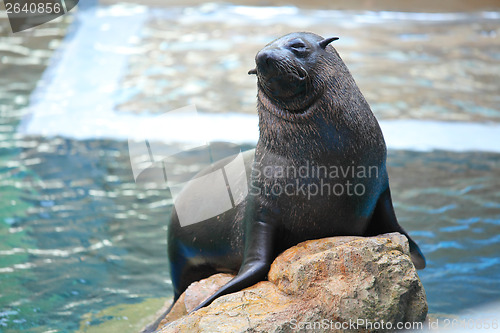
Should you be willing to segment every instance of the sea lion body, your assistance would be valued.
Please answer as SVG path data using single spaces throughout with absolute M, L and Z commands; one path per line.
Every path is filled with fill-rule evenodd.
M 221 295 L 240 290 L 264 279 L 274 258 L 283 251 L 305 240 L 344 235 L 368 236 L 395 231 L 401 232 L 409 238 L 412 258 L 417 268 L 425 267 L 425 260 L 418 247 L 398 224 L 393 210 L 386 167 L 386 146 L 378 123 L 344 63 L 333 47 L 327 44 L 336 39 L 326 39 L 311 33 L 292 33 L 269 44 L 256 55 L 256 69 L 249 72 L 258 76 L 258 105 L 260 136 L 255 150 L 244 154 L 246 173 L 242 172 L 241 177 L 248 177 L 249 194 L 242 203 L 224 213 L 201 222 L 181 227 L 175 207 L 168 232 L 168 248 L 175 299 L 193 282 L 219 272 L 238 272 L 236 277 L 199 306 L 205 306 Z M 176 205 L 190 205 L 190 199 L 197 191 L 196 186 L 188 186 L 176 201 Z M 208 174 L 226 165 L 231 160 L 224 160 L 201 173 Z

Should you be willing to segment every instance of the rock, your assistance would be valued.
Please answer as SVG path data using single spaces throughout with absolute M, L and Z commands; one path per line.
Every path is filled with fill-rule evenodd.
M 285 251 L 274 260 L 268 275 L 268 281 L 263 281 L 241 291 L 218 298 L 209 306 L 190 314 L 186 314 L 208 296 L 227 282 L 233 276 L 226 274 L 218 274 L 192 284 L 181 297 L 158 328 L 162 333 L 173 332 L 286 332 L 311 330 L 333 332 L 383 331 L 397 328 L 398 323 L 424 322 L 428 309 L 424 290 L 409 256 L 409 249 L 406 237 L 397 232 L 373 237 L 335 237 L 306 241 Z
M 230 280 L 233 276 L 233 275 L 221 273 L 191 284 L 174 305 L 171 310 L 160 323 L 159 327 L 176 320 L 187 314 L 191 311 L 205 299 L 211 295 Z

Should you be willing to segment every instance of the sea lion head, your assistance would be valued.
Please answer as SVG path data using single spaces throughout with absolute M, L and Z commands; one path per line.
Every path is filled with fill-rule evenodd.
M 263 93 L 266 104 L 274 104 L 270 107 L 275 107 L 293 115 L 299 115 L 307 110 L 322 93 L 325 88 L 324 72 L 325 60 L 331 57 L 332 50 L 327 49 L 328 44 L 337 39 L 337 37 L 327 38 L 311 33 L 302 32 L 288 34 L 270 43 L 257 53 L 255 60 L 256 68 L 249 71 L 249 74 L 256 74 L 258 79 L 258 89 Z

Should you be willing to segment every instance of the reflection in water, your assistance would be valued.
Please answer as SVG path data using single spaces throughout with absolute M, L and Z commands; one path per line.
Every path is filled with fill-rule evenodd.
M 0 196 L 0 330 L 73 331 L 112 320 L 125 320 L 123 312 L 99 311 L 118 304 L 133 305 L 149 298 L 164 297 L 171 295 L 167 268 L 165 229 L 172 203 L 169 192 L 154 182 L 134 183 L 126 142 L 121 140 L 76 140 L 59 138 L 24 137 L 15 133 L 30 94 L 71 19 L 67 16 L 34 30 L 8 37 L 6 18 L 0 18 Z M 324 35 L 336 34 L 343 38 L 335 45 L 350 67 L 362 90 L 380 119 L 424 118 L 438 120 L 499 121 L 498 96 L 499 27 L 497 13 L 423 16 L 407 13 L 403 21 L 394 14 L 308 11 L 302 12 L 290 7 L 282 16 L 271 13 L 260 24 L 241 7 L 203 7 L 191 9 L 152 10 L 134 50 L 117 50 L 129 54 L 127 70 L 111 98 L 121 114 L 159 113 L 192 103 L 203 111 L 255 113 L 255 79 L 245 75 L 257 50 L 273 38 L 291 30 L 312 30 Z M 475 152 L 454 153 L 442 151 L 424 153 L 391 150 L 388 159 L 395 209 L 400 220 L 421 246 L 428 259 L 428 267 L 419 273 L 426 289 L 431 312 L 452 313 L 500 298 L 499 269 L 500 193 L 500 155 Z M 76 119 L 68 125 L 77 131 L 80 125 Z M 180 165 L 176 172 L 192 171 Z M 234 15 L 246 12 L 246 19 Z

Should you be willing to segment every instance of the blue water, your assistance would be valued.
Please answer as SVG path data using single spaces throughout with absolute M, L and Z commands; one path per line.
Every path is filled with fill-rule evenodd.
M 428 268 L 418 272 L 427 293 L 430 313 L 454 314 L 500 299 L 500 153 L 496 128 L 500 115 L 499 48 L 500 13 L 442 14 L 362 13 L 268 9 L 269 18 L 257 24 L 251 13 L 263 9 L 235 7 L 206 7 L 169 9 L 119 6 L 100 10 L 99 15 L 90 10 L 37 28 L 33 31 L 9 36 L 6 18 L 0 18 L 0 204 L 0 331 L 66 332 L 98 328 L 107 322 L 116 323 L 133 320 L 114 311 L 102 316 L 98 312 L 117 305 L 141 306 L 148 299 L 172 296 L 166 260 L 166 226 L 172 203 L 168 189 L 152 180 L 135 183 L 127 138 L 139 141 L 149 134 L 169 149 L 177 147 L 169 132 L 162 135 L 161 126 L 150 132 L 158 114 L 194 103 L 208 125 L 227 120 L 217 137 L 250 149 L 255 142 L 255 80 L 245 74 L 253 65 L 253 54 L 272 38 L 292 30 L 337 31 L 344 42 L 337 46 L 387 133 L 389 147 L 388 166 L 395 208 L 401 224 L 413 235 L 428 259 Z M 125 25 L 130 30 L 118 32 L 106 44 L 106 32 Z M 394 123 L 410 121 L 404 131 L 394 132 Z M 190 162 L 180 163 L 176 173 L 190 172 Z M 420 140 L 418 133 L 437 140 Z

